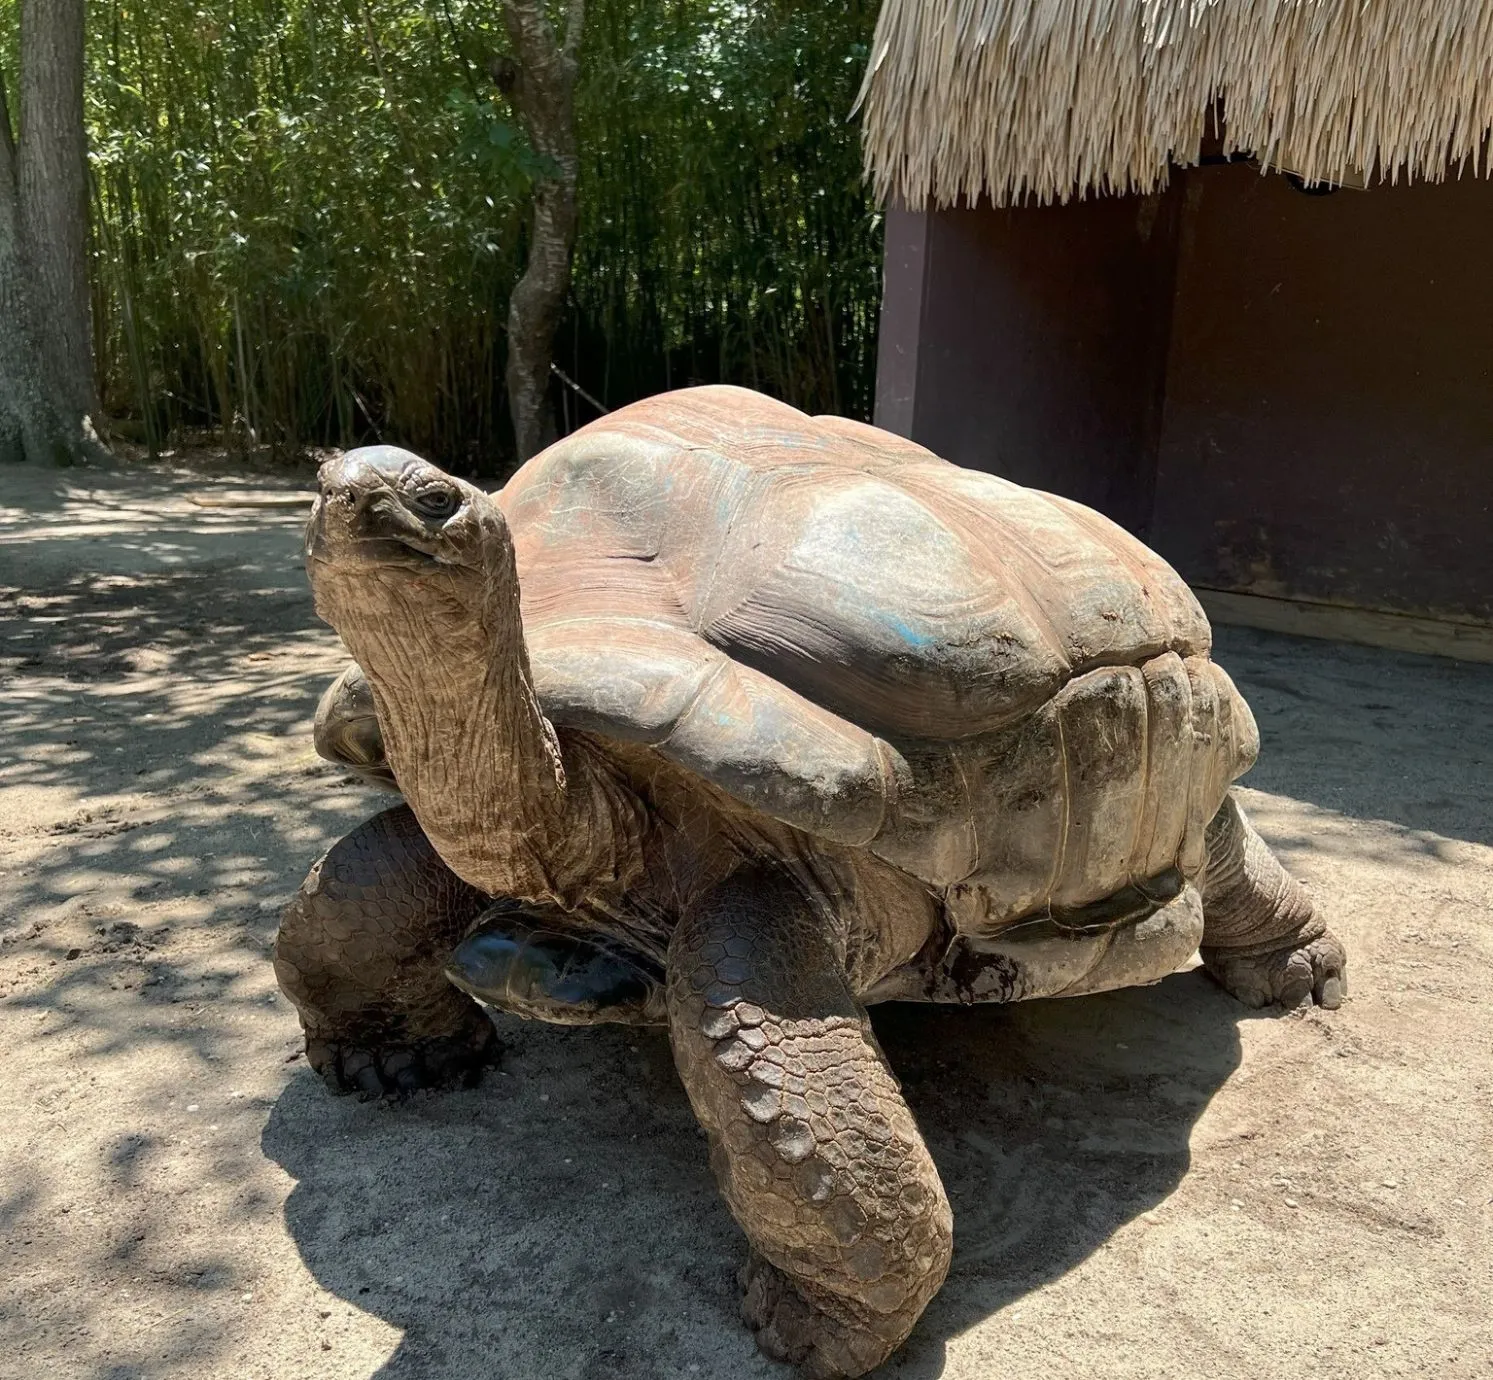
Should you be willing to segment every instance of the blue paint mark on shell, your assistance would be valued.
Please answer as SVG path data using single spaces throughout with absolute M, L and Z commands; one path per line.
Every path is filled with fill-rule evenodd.
M 888 612 L 883 619 L 885 625 L 894 632 L 909 646 L 923 648 L 933 644 L 937 639 L 933 634 L 917 631 L 900 618 Z

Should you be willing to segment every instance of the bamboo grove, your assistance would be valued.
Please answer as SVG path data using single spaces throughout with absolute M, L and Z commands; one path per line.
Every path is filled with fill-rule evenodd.
M 154 445 L 198 428 L 281 450 L 381 437 L 472 472 L 498 475 L 512 458 L 503 391 L 503 323 L 509 291 L 522 268 L 528 189 L 544 172 L 486 71 L 504 36 L 496 0 L 90 0 L 87 93 L 92 178 L 93 300 L 98 378 L 107 413 Z M 861 173 L 858 127 L 848 118 L 867 57 L 874 2 L 802 7 L 791 0 L 590 0 L 578 92 L 581 221 L 569 311 L 556 343 L 556 364 L 589 395 L 609 407 L 666 387 L 720 380 L 749 384 L 810 409 L 869 415 L 880 279 L 880 221 Z M 591 401 L 557 383 L 556 400 L 569 427 L 594 416 Z M 17 3 L 0 0 L 0 53 L 15 53 Z

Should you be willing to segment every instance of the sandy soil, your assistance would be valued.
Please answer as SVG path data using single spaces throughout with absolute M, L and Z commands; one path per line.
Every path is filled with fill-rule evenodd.
M 700 1140 L 660 1036 L 508 1025 L 505 1064 L 478 1090 L 383 1106 L 330 1097 L 298 1057 L 298 1029 L 267 962 L 278 910 L 319 850 L 384 801 L 315 759 L 307 735 L 316 694 L 341 661 L 334 637 L 314 621 L 299 564 L 295 513 L 196 508 L 188 493 L 296 480 L 141 469 L 0 475 L 0 1045 L 6 1062 L 0 1106 L 0 1376 L 41 1377 L 348 1377 L 778 1377 L 736 1321 L 733 1275 L 743 1244 L 711 1184 Z M 1351 948 L 1353 999 L 1336 1015 L 1254 1016 L 1191 970 L 1144 991 L 973 1012 L 884 1007 L 876 1020 L 956 1204 L 953 1274 L 888 1377 L 1479 1377 L 1493 1375 L 1493 920 L 1493 668 L 1224 630 L 1219 654 L 1256 708 L 1266 747 L 1248 797 L 1262 830 L 1321 897 Z

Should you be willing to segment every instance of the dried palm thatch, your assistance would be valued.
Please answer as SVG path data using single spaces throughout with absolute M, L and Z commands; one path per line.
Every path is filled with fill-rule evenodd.
M 974 201 L 984 192 L 996 205 L 1069 199 L 1090 192 L 1154 191 L 1165 184 L 1171 165 L 1195 163 L 1211 108 L 1224 110 L 1226 149 L 1253 153 L 1264 165 L 1289 168 L 1310 182 L 1336 180 L 1348 169 L 1363 169 L 1376 179 L 1443 178 L 1449 167 L 1486 172 L 1487 133 L 1493 124 L 1493 0 L 884 0 L 863 90 L 866 160 L 880 196 L 914 206 Z

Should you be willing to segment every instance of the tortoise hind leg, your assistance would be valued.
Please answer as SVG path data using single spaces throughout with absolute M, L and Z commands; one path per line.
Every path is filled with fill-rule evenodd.
M 305 1035 L 308 1061 L 333 1089 L 374 1095 L 456 1083 L 473 1084 L 500 1051 L 494 1029 L 477 1004 L 450 984 L 443 971 L 445 960 L 476 917 L 490 904 L 488 898 L 456 877 L 437 856 L 407 806 L 384 811 L 356 828 L 319 859 L 284 913 L 275 945 L 274 965 L 280 987 L 297 1008 Z
M 743 1314 L 767 1356 L 801 1365 L 810 1377 L 858 1376 L 875 1367 L 903 1341 L 946 1274 L 951 1248 L 951 1215 L 937 1172 L 849 982 L 820 915 L 786 877 L 767 870 L 737 873 L 684 915 L 670 943 L 667 983 L 671 1044 L 690 1100 L 709 1137 L 713 1169 L 729 1207 L 751 1242 L 752 1258 L 743 1274 Z
M 1305 890 L 1291 877 L 1252 826 L 1231 792 L 1206 830 L 1207 868 L 1203 885 L 1204 925 L 1201 954 L 1206 969 L 1231 993 L 1251 1007 L 1277 1003 L 1289 1008 L 1311 1001 L 1331 1010 L 1340 1005 L 1347 989 L 1345 952 Z

